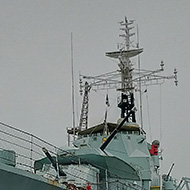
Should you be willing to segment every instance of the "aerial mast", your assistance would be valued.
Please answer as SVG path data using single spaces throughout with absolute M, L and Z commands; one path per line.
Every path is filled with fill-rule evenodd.
M 75 140 L 76 129 L 75 124 L 75 108 L 74 93 L 74 73 L 73 58 L 73 36 L 71 32 L 71 65 L 72 79 L 72 120 L 73 124 L 72 122 L 73 128 L 72 126 L 73 130 L 73 140 Z
M 140 112 L 141 128 L 143 127 L 142 112 L 142 86 L 146 86 L 152 85 L 161 84 L 167 79 L 173 79 L 176 86 L 178 82 L 177 77 L 177 72 L 174 68 L 174 74 L 170 76 L 164 76 L 157 74 L 164 71 L 164 64 L 162 60 L 160 64 L 160 68 L 152 71 L 143 69 L 141 69 L 140 63 L 140 59 L 139 55 L 143 52 L 143 49 L 139 47 L 139 39 L 137 39 L 137 46 L 132 45 L 131 37 L 136 33 L 130 32 L 134 27 L 132 26 L 135 20 L 129 20 L 125 17 L 124 21 L 119 22 L 121 26 L 121 29 L 124 33 L 118 36 L 124 38 L 124 42 L 118 46 L 118 50 L 110 52 L 106 52 L 106 56 L 110 58 L 116 59 L 119 61 L 118 66 L 119 66 L 119 70 L 114 71 L 95 76 L 90 76 L 80 75 L 80 91 L 84 90 L 84 96 L 86 91 L 88 94 L 90 90 L 86 90 L 86 85 L 82 81 L 84 78 L 88 83 L 89 89 L 96 91 L 101 90 L 115 89 L 121 92 L 120 100 L 118 102 L 118 106 L 121 110 L 121 118 L 125 118 L 128 114 L 127 122 L 136 122 L 135 111 L 130 111 L 134 109 L 134 105 L 135 98 L 134 93 L 139 90 L 140 96 Z M 88 106 L 86 106 L 86 111 L 84 112 L 81 111 L 81 117 L 84 123 L 87 121 L 88 115 Z M 138 56 L 138 68 L 135 70 L 134 65 L 131 58 Z M 86 100 L 88 100 L 88 98 L 83 99 L 83 105 L 87 104 Z M 137 36 L 138 34 L 138 28 L 137 30 Z
M 133 109 L 134 105 L 134 88 L 132 74 L 133 68 L 130 58 L 139 54 L 144 50 L 138 48 L 134 49 L 130 49 L 130 37 L 134 35 L 134 33 L 131 33 L 131 29 L 133 29 L 132 25 L 134 21 L 133 20 L 129 21 L 128 21 L 126 17 L 124 22 L 120 22 L 120 24 L 122 28 L 119 28 L 125 33 L 119 36 L 125 38 L 125 43 L 122 48 L 121 46 L 119 50 L 120 51 L 106 53 L 106 56 L 119 59 L 119 63 L 118 65 L 120 69 L 121 79 L 121 87 L 116 90 L 122 91 L 121 92 L 121 96 L 120 101 L 117 106 L 121 109 L 121 118 L 123 118 L 129 113 L 131 113 L 131 115 L 127 120 L 127 122 L 131 121 L 132 122 L 136 122 L 135 113 L 136 112 L 129 112 Z

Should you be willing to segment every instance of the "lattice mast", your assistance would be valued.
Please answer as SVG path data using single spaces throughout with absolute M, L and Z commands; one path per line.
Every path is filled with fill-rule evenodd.
M 88 125 L 88 115 L 89 99 L 89 95 L 90 87 L 88 83 L 89 82 L 85 82 L 84 92 L 82 106 L 80 118 L 79 127 L 78 126 L 79 131 L 86 129 L 87 129 Z M 82 82 L 80 79 L 80 86 Z M 81 94 L 82 96 L 82 91 L 80 92 Z
M 135 113 L 136 112 L 130 112 L 133 109 L 134 105 L 134 89 L 132 72 L 133 70 L 133 66 L 131 62 L 130 58 L 139 54 L 144 50 L 138 48 L 132 49 L 130 49 L 130 37 L 134 35 L 135 34 L 130 32 L 133 27 L 129 27 L 133 24 L 134 21 L 128 21 L 126 17 L 125 16 L 125 21 L 120 23 L 122 27 L 121 30 L 125 33 L 119 36 L 125 38 L 125 43 L 122 48 L 121 46 L 119 50 L 120 51 L 106 53 L 106 56 L 113 58 L 119 59 L 119 63 L 118 65 L 120 70 L 119 71 L 121 75 L 121 86 L 118 90 L 122 91 L 121 92 L 121 96 L 120 101 L 117 106 L 121 109 L 121 118 L 124 118 L 129 112 L 132 114 L 131 115 L 127 121 L 136 122 Z
M 121 118 L 123 118 L 129 113 L 131 113 L 130 118 L 129 116 L 128 122 L 136 122 L 135 113 L 130 111 L 134 108 L 134 91 L 141 91 L 141 87 L 139 90 L 139 86 L 146 86 L 158 84 L 162 84 L 166 79 L 174 79 L 174 83 L 177 85 L 178 82 L 177 77 L 177 72 L 174 68 L 174 74 L 170 76 L 164 76 L 157 74 L 164 71 L 164 64 L 162 60 L 160 64 L 160 69 L 154 70 L 155 71 L 135 69 L 130 59 L 136 56 L 143 52 L 143 48 L 142 50 L 137 43 L 136 48 L 132 47 L 131 37 L 135 34 L 130 31 L 135 27 L 130 26 L 135 22 L 132 20 L 128 21 L 126 17 L 124 21 L 120 22 L 121 28 L 120 28 L 124 33 L 119 36 L 124 38 L 124 43 L 119 45 L 119 50 L 111 52 L 107 52 L 105 56 L 115 59 L 119 60 L 118 67 L 119 65 L 119 70 L 102 74 L 95 76 L 90 76 L 80 75 L 80 93 L 84 88 L 84 94 L 80 123 L 79 125 L 81 129 L 87 128 L 88 124 L 88 96 L 90 89 L 95 91 L 100 90 L 116 89 L 121 92 L 120 102 L 119 100 L 118 106 L 121 110 Z M 82 83 L 82 79 L 88 80 L 88 87 L 86 90 L 86 85 Z

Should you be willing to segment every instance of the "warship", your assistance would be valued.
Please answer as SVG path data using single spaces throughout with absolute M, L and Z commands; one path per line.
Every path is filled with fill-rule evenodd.
M 1 180 L 0 185 L 0 189 L 5 190 L 131 190 L 161 190 L 180 190 L 185 187 L 189 190 L 189 178 L 185 177 L 179 182 L 170 175 L 173 168 L 173 163 L 167 174 L 161 174 L 160 169 L 160 161 L 162 158 L 160 147 L 160 143 L 157 139 L 150 143 L 146 139 L 146 133 L 143 129 L 143 122 L 139 126 L 136 121 L 136 112 L 135 101 L 138 97 L 140 101 L 139 112 L 142 121 L 142 106 L 141 87 L 144 85 L 152 85 L 161 83 L 166 79 L 173 79 L 177 86 L 177 72 L 174 68 L 174 73 L 170 76 L 161 76 L 158 74 L 164 70 L 164 64 L 161 60 L 160 68 L 154 71 L 142 70 L 139 56 L 143 51 L 138 42 L 133 46 L 131 40 L 134 21 L 126 18 L 120 24 L 122 33 L 121 37 L 124 38 L 124 42 L 118 46 L 118 50 L 111 52 L 107 52 L 106 56 L 117 61 L 119 68 L 117 71 L 111 72 L 93 77 L 80 75 L 80 91 L 83 95 L 82 108 L 78 127 L 67 128 L 69 146 L 64 146 L 59 148 L 47 142 L 32 134 L 26 132 L 2 122 L 0 124 L 0 176 Z M 88 127 L 89 94 L 90 90 L 105 90 L 108 89 L 116 89 L 120 94 L 117 100 L 118 110 L 120 109 L 120 118 L 114 123 L 107 121 L 107 117 L 109 105 L 109 98 L 106 93 L 106 107 L 104 115 L 104 121 L 94 126 Z M 132 60 L 137 58 L 137 69 Z

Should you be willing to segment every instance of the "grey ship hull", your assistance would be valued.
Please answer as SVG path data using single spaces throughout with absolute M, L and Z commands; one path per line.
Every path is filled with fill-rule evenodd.
M 0 189 L 3 190 L 64 190 L 64 189 L 59 187 L 52 183 L 52 184 L 42 177 L 27 171 L 22 170 L 5 164 L 0 163 Z

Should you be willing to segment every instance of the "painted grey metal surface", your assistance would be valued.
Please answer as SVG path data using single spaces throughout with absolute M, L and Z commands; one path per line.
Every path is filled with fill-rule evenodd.
M 55 185 L 49 183 L 54 183 L 50 181 L 49 182 L 40 176 L 37 175 L 30 172 L 26 171 L 10 166 L 0 163 L 0 189 L 3 190 L 63 190 L 63 188 L 58 187 Z

